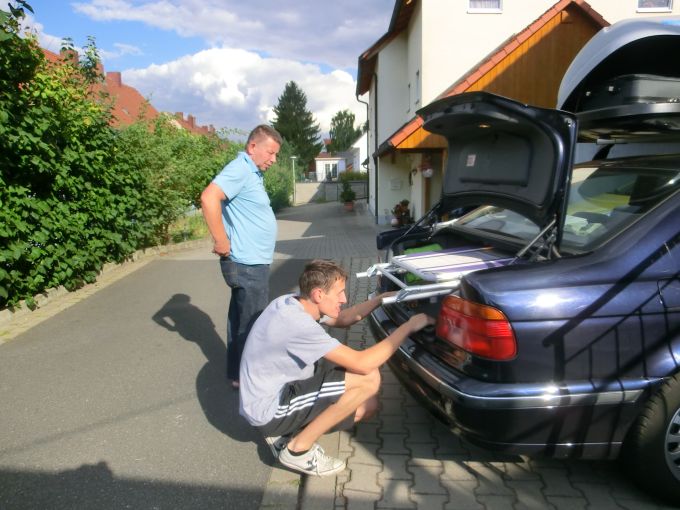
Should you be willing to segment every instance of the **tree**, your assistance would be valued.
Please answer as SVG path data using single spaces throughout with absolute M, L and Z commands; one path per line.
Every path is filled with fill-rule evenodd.
M 354 128 L 355 115 L 347 109 L 336 112 L 331 121 L 330 134 L 331 142 L 328 148 L 330 152 L 336 153 L 348 150 L 362 133 L 361 128 Z
M 274 108 L 276 118 L 272 123 L 275 128 L 293 148 L 293 153 L 297 155 L 300 168 L 306 168 L 319 153 L 323 145 L 320 139 L 320 129 L 311 112 L 307 110 L 307 99 L 305 94 L 294 81 L 290 81 L 286 85 L 282 94 L 278 99 L 278 103 Z

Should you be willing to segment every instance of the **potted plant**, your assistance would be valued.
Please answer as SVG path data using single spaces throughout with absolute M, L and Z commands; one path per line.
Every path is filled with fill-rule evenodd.
M 344 203 L 345 209 L 348 211 L 353 211 L 354 201 L 356 197 L 356 194 L 352 188 L 349 181 L 343 179 L 342 184 L 342 190 L 340 194 L 340 198 Z
M 409 206 L 410 202 L 406 198 L 397 203 L 392 210 L 393 217 L 392 226 L 401 226 L 410 224 L 412 221 Z

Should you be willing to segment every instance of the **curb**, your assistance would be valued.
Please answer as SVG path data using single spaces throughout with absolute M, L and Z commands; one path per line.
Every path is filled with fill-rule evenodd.
M 25 301 L 21 301 L 14 309 L 7 308 L 0 310 L 0 345 L 4 343 L 30 328 L 85 298 L 90 296 L 97 291 L 140 268 L 157 257 L 180 251 L 196 248 L 209 243 L 209 238 L 162 246 L 151 247 L 134 252 L 129 259 L 121 263 L 108 263 L 103 266 L 95 281 L 69 292 L 65 287 L 52 288 L 34 297 L 37 306 L 31 309 L 26 306 Z

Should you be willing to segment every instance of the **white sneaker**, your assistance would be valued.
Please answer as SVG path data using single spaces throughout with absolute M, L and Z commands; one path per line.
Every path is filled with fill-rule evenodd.
M 307 474 L 317 476 L 326 476 L 331 475 L 343 470 L 345 467 L 345 462 L 339 459 L 327 456 L 321 446 L 315 443 L 309 451 L 302 455 L 298 456 L 292 455 L 288 448 L 284 448 L 279 455 L 279 461 L 285 466 L 297 471 Z
M 264 438 L 271 451 L 276 460 L 278 459 L 281 452 L 286 447 L 289 437 L 287 436 L 273 436 Z

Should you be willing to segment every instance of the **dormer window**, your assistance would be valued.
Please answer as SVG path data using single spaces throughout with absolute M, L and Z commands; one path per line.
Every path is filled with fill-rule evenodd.
M 672 12 L 672 0 L 638 0 L 637 12 Z
M 468 0 L 468 13 L 502 13 L 502 0 Z

